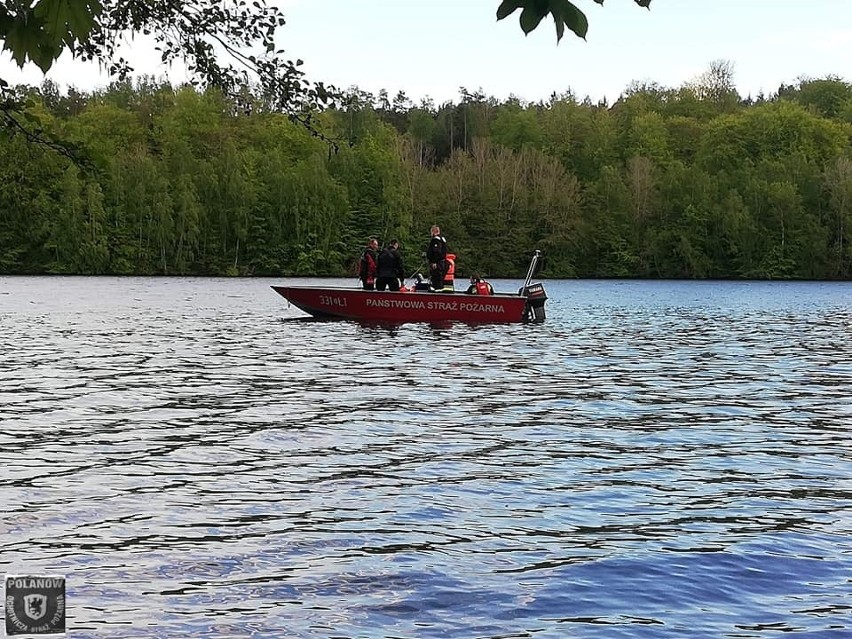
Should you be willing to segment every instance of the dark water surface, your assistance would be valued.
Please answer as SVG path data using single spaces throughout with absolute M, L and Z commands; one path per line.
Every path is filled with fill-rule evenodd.
M 310 322 L 268 288 L 273 280 L 0 277 L 0 573 L 67 574 L 69 637 L 551 638 L 851 638 L 852 629 L 852 285 L 805 283 L 629 282 L 548 281 L 548 321 L 544 325 L 367 327 L 348 322 Z M 513 290 L 518 282 L 497 281 L 498 290 Z

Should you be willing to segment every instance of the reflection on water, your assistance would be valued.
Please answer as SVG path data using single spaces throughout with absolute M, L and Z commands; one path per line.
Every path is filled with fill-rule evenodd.
M 852 637 L 852 453 L 847 432 L 852 419 L 852 286 L 845 284 L 549 282 L 548 322 L 539 326 L 366 326 L 351 322 L 305 321 L 261 280 L 0 278 L 0 448 L 3 452 L 0 573 L 67 573 L 69 628 L 74 637 L 738 637 Z

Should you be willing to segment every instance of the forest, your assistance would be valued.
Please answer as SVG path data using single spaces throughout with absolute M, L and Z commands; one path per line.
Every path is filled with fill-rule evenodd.
M 545 254 L 544 277 L 623 278 L 851 279 L 852 271 L 852 85 L 840 78 L 803 79 L 768 96 L 738 96 L 726 64 L 716 63 L 700 78 L 675 89 L 644 82 L 628 86 L 614 104 L 594 103 L 567 92 L 536 103 L 497 98 L 463 88 L 457 101 L 437 105 L 427 99 L 415 105 L 404 93 L 372 95 L 352 87 L 337 106 L 310 114 L 309 128 L 249 95 L 236 104 L 218 94 L 147 77 L 85 93 L 51 83 L 16 88 L 28 99 L 28 117 L 43 131 L 72 145 L 74 157 L 21 135 L 0 134 L 0 274 L 228 275 L 233 276 L 349 276 L 368 237 L 399 238 L 408 271 L 417 269 L 433 223 L 440 225 L 457 260 L 457 275 L 479 272 L 489 277 L 522 277 L 534 248 Z

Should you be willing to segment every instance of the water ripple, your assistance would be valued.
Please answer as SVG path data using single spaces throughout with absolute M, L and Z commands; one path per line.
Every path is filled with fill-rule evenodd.
M 260 280 L 97 278 L 0 278 L 0 447 L 3 451 L 0 565 L 6 573 L 43 572 L 68 574 L 68 627 L 75 637 L 437 637 L 740 638 L 852 636 L 852 484 L 848 424 L 852 423 L 852 288 L 849 284 L 672 282 L 549 282 L 548 323 L 535 326 L 384 326 L 305 321 Z

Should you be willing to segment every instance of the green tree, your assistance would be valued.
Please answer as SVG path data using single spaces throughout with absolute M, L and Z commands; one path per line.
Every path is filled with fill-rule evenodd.
M 830 210 L 832 215 L 831 226 L 831 242 L 833 257 L 833 266 L 832 270 L 835 277 L 848 278 L 852 275 L 852 239 L 850 235 L 852 231 L 852 160 L 845 156 L 837 157 L 833 164 L 826 169 L 825 178 L 825 187 L 829 193 Z
M 687 85 L 699 101 L 713 105 L 717 113 L 721 113 L 735 111 L 738 107 L 740 98 L 735 86 L 733 62 L 723 60 L 716 60 L 711 62 L 708 70 Z
M 797 86 L 782 86 L 778 92 L 779 98 L 791 100 L 807 107 L 813 108 L 816 113 L 827 118 L 836 118 L 845 112 L 852 104 L 852 85 L 835 76 L 829 76 L 822 79 L 802 79 Z
M 493 123 L 491 137 L 497 143 L 518 152 L 524 148 L 539 148 L 542 144 L 542 138 L 539 121 L 535 112 L 529 109 L 523 109 L 518 106 L 513 105 L 500 109 Z

